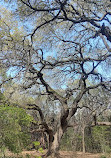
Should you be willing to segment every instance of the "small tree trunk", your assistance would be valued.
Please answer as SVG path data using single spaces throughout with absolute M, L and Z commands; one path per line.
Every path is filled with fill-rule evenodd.
M 83 126 L 82 133 L 82 143 L 83 149 L 83 153 L 85 153 L 85 126 Z

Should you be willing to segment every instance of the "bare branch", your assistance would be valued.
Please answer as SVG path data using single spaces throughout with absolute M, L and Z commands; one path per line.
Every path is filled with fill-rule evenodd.
M 40 8 L 38 9 L 34 7 L 29 3 L 29 4 L 22 0 L 20 1 L 31 9 L 38 12 L 40 11 L 43 12 L 47 12 L 59 10 L 61 8 L 56 7 L 58 8 L 50 8 L 46 9 L 44 8 Z
M 96 126 L 111 126 L 111 122 L 96 122 Z M 91 127 L 95 126 L 95 124 L 92 124 Z

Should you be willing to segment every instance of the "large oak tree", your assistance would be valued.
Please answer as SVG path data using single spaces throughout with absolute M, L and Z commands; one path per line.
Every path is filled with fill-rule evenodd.
M 79 103 L 84 95 L 90 93 L 90 90 L 100 87 L 110 91 L 111 76 L 110 67 L 111 47 L 110 49 L 111 36 L 111 32 L 110 28 L 111 24 L 110 18 L 111 14 L 110 10 L 111 6 L 111 2 L 109 1 L 81 0 L 48 0 L 44 1 L 40 0 L 16 0 L 12 1 L 9 1 L 9 5 L 12 5 L 12 17 L 17 19 L 16 23 L 20 25 L 17 26 L 13 20 L 13 26 L 1 17 L 1 28 L 2 32 L 1 45 L 1 64 L 9 73 L 13 71 L 11 79 L 19 78 L 20 82 L 22 88 L 32 94 L 41 95 L 46 95 L 54 102 L 56 101 L 59 106 L 58 114 L 59 112 L 58 120 L 52 125 L 55 127 L 50 127 L 39 105 L 37 104 L 29 104 L 30 108 L 38 111 L 41 119 L 42 130 L 48 134 L 49 138 L 49 143 L 47 156 L 53 153 L 57 157 L 62 136 L 66 130 L 70 125 L 70 120 L 80 108 Z M 21 25 L 25 26 L 20 30 Z

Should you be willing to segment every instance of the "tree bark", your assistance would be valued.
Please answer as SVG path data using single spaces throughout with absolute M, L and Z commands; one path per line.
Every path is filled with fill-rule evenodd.
M 61 140 L 64 133 L 64 131 L 61 126 L 57 129 L 57 130 L 53 135 L 49 135 L 49 142 L 48 151 L 44 157 L 46 158 L 47 157 L 51 155 L 52 156 L 55 158 L 60 158 L 59 149 Z
M 82 133 L 82 143 L 83 149 L 83 153 L 85 153 L 85 126 L 83 124 Z

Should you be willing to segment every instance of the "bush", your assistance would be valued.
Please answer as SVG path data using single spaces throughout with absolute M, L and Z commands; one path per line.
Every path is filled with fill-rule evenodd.
M 6 105 L 1 105 L 0 108 L 0 128 L 1 126 L 0 133 L 0 149 L 2 149 L 2 151 L 6 148 L 8 148 L 11 152 L 16 153 L 17 153 L 21 152 L 23 148 L 27 147 L 27 146 L 29 143 L 30 139 L 29 130 L 30 124 L 32 120 L 31 116 L 26 113 L 23 109 L 15 107 L 10 107 Z

